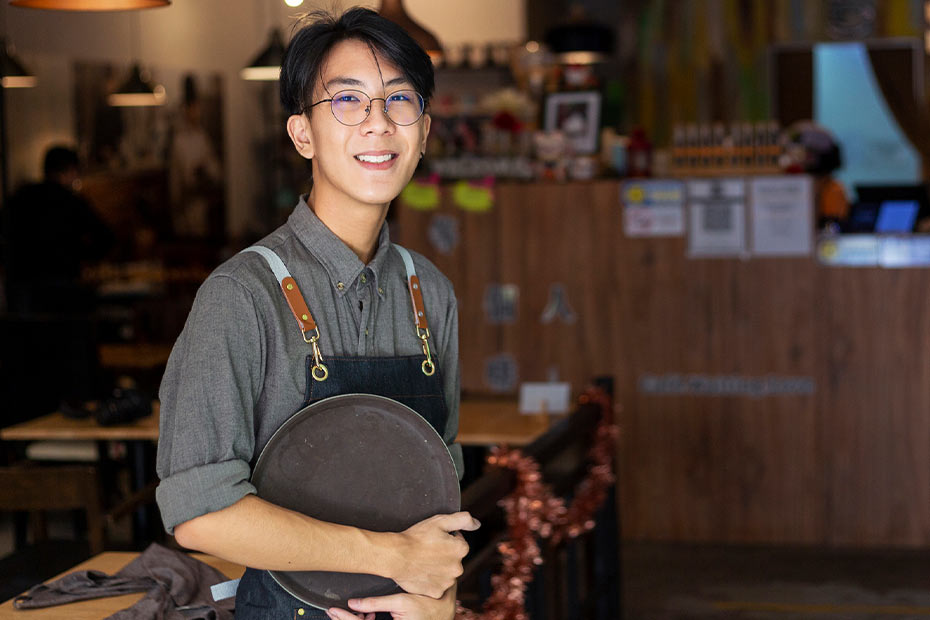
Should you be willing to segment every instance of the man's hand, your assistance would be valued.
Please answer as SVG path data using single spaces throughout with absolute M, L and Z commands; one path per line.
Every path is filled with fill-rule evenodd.
M 439 599 L 453 586 L 463 570 L 462 559 L 468 554 L 468 546 L 458 530 L 477 530 L 481 524 L 467 512 L 459 512 L 454 514 L 433 516 L 418 523 L 400 533 L 399 560 L 397 568 L 390 577 L 406 592 Z
M 356 611 L 367 614 L 373 612 L 389 612 L 395 620 L 453 620 L 455 612 L 456 587 L 450 587 L 439 599 L 418 595 L 413 595 L 404 593 L 387 596 L 361 599 L 349 599 L 349 607 Z M 330 609 L 329 614 L 335 620 L 358 620 L 356 615 L 341 609 Z

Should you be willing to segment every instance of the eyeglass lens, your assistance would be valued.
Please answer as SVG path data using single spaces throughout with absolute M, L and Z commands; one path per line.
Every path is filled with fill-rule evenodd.
M 333 114 L 341 123 L 352 126 L 361 123 L 369 116 L 372 100 L 362 91 L 346 90 L 333 94 L 331 105 Z M 387 115 L 394 124 L 401 125 L 409 125 L 415 123 L 423 113 L 423 98 L 414 90 L 401 90 L 389 94 L 384 100 L 384 108 Z M 379 97 L 374 101 L 382 101 Z

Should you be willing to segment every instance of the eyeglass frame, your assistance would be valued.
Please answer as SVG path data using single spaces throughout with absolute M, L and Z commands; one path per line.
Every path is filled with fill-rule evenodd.
M 370 117 L 373 102 L 379 100 L 384 102 L 382 109 L 387 119 L 397 126 L 411 126 L 417 123 L 422 117 L 425 111 L 426 103 L 425 99 L 418 91 L 408 88 L 403 88 L 392 92 L 384 97 L 371 97 L 363 91 L 354 89 L 345 89 L 335 92 L 330 98 L 321 100 L 310 105 L 306 110 L 310 110 L 323 103 L 330 102 L 331 112 L 336 121 L 345 126 L 354 127 L 361 125 Z M 368 98 L 369 103 L 366 109 L 366 115 L 362 120 L 354 124 L 349 124 L 340 120 L 332 106 L 332 103 L 339 94 L 348 92 L 358 93 Z M 414 93 L 419 99 L 421 103 L 419 114 L 416 119 L 409 123 L 403 124 L 396 122 L 390 115 L 387 109 L 387 99 L 397 93 L 406 91 Z

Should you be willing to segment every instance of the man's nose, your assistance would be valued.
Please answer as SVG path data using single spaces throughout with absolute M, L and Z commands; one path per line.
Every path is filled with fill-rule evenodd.
M 387 130 L 393 127 L 393 123 L 387 113 L 386 102 L 384 98 L 373 98 L 370 102 L 368 110 L 368 114 L 363 124 L 365 126 L 370 126 L 371 129 L 378 129 L 383 126 Z

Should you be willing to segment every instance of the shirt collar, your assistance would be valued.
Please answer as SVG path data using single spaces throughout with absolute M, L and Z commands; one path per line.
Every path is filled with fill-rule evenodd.
M 350 248 L 322 222 L 306 202 L 307 195 L 303 195 L 287 220 L 297 237 L 314 257 L 323 265 L 337 294 L 343 296 L 367 267 Z M 387 261 L 387 255 L 391 245 L 387 222 L 382 225 L 375 254 L 367 266 L 374 276 L 373 287 L 383 298 L 382 287 L 382 273 Z

